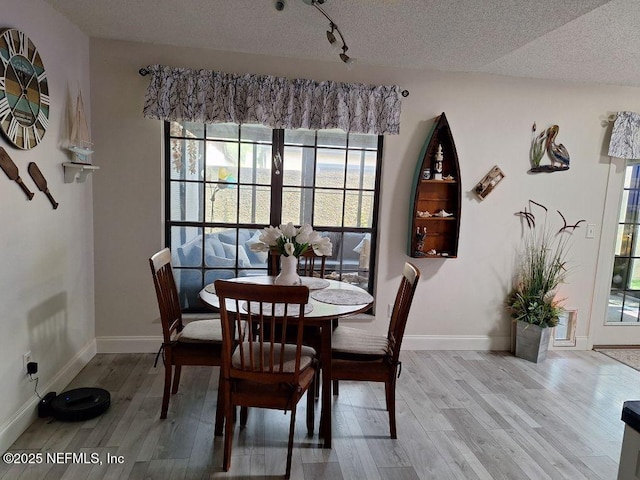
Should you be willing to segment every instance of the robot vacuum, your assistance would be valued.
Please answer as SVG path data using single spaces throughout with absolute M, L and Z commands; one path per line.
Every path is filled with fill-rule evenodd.
M 110 407 L 110 393 L 104 389 L 96 388 L 77 388 L 61 393 L 51 400 L 50 407 L 50 413 L 55 419 L 66 421 L 81 421 L 93 418 L 102 414 Z

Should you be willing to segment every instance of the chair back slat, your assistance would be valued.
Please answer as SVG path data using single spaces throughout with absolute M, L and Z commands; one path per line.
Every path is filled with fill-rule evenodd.
M 223 336 L 223 374 L 228 378 L 242 378 L 265 383 L 277 383 L 285 381 L 296 383 L 299 376 L 301 362 L 302 336 L 304 325 L 304 306 L 308 302 L 309 290 L 304 286 L 284 286 L 264 285 L 216 280 L 215 285 L 216 294 L 220 300 L 220 308 Z M 232 341 L 236 332 L 242 328 L 242 319 L 247 323 L 246 331 L 240 334 L 240 342 L 235 352 Z M 288 328 L 296 329 L 296 344 L 286 345 L 286 332 Z M 295 361 L 291 368 L 287 363 L 291 356 L 286 353 L 295 346 Z
M 165 344 L 171 342 L 176 332 L 180 332 L 183 328 L 181 306 L 171 264 L 171 254 L 169 249 L 165 248 L 152 256 L 149 261 L 154 283 L 159 308 L 164 340 Z
M 409 312 L 415 292 L 420 275 L 419 271 L 413 264 L 406 262 L 403 269 L 403 276 L 396 296 L 389 326 L 388 335 L 389 345 L 391 350 L 390 354 L 392 362 L 397 362 L 408 317 Z

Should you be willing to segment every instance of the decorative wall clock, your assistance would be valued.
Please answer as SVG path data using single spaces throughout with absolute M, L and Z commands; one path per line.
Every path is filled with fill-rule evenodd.
M 16 29 L 4 29 L 0 33 L 0 129 L 12 144 L 21 149 L 31 149 L 40 143 L 48 127 L 49 107 L 50 103 L 48 85 L 45 68 L 39 53 L 33 42 L 22 32 Z

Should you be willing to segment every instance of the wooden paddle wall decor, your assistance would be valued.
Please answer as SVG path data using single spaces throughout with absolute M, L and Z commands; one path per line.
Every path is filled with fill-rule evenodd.
M 5 148 L 0 147 L 0 167 L 5 173 L 9 179 L 15 181 L 22 189 L 29 200 L 33 199 L 34 193 L 29 190 L 20 177 L 18 168 L 10 157 L 4 149 Z
M 59 204 L 55 201 L 50 192 L 48 188 L 47 182 L 36 163 L 31 161 L 28 166 L 28 171 L 31 177 L 36 185 L 40 191 L 44 192 L 47 197 L 52 205 L 53 209 L 57 209 Z

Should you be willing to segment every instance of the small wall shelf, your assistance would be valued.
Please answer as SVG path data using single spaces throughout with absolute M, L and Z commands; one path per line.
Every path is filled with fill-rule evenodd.
M 433 126 L 427 137 L 417 163 L 411 197 L 412 205 L 408 246 L 408 256 L 420 258 L 457 258 L 461 208 L 461 184 L 459 163 L 455 146 L 448 122 L 443 112 L 435 121 Z
M 84 183 L 88 175 L 94 171 L 99 170 L 100 167 L 88 164 L 84 164 L 69 162 L 63 163 L 64 173 L 64 183 L 73 183 L 76 178 L 78 183 Z

